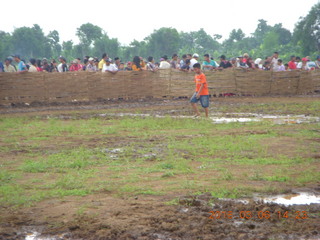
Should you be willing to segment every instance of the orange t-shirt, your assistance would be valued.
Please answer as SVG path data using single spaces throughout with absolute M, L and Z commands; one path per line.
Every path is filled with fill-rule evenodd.
M 140 64 L 141 68 L 138 68 L 134 63 L 132 66 L 132 70 L 135 71 L 141 71 L 143 67 L 144 69 L 145 65 L 144 61 L 141 61 Z
M 203 73 L 202 73 L 198 75 L 195 75 L 195 79 L 194 80 L 196 84 L 196 92 L 198 92 L 200 90 L 201 84 L 205 84 L 204 85 L 201 92 L 200 91 L 200 95 L 209 95 L 208 87 L 205 74 Z

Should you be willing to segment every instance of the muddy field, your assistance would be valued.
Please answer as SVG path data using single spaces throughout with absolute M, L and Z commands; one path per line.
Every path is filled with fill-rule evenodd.
M 212 195 L 214 187 L 208 186 L 209 192 L 204 191 L 206 185 L 211 185 L 205 179 L 217 173 L 214 169 L 206 171 L 199 175 L 177 173 L 165 177 L 190 180 L 202 179 L 191 191 L 188 187 L 167 189 L 163 186 L 171 183 L 162 179 L 152 182 L 137 181 L 137 185 L 148 185 L 154 191 L 161 189 L 161 195 L 153 192 L 143 193 L 131 192 L 119 194 L 117 190 L 118 186 L 100 189 L 84 196 L 45 197 L 30 204 L 3 204 L 0 208 L 0 239 L 8 240 L 15 239 L 37 240 L 44 239 L 112 239 L 163 240 L 266 239 L 300 239 L 309 240 L 320 239 L 320 181 L 318 177 L 305 180 L 300 185 L 292 181 L 280 179 L 274 181 L 262 176 L 250 176 L 245 181 L 239 171 L 249 167 L 229 164 L 228 172 L 223 175 L 223 188 L 216 181 L 215 186 L 222 191 L 225 186 L 231 193 L 233 188 L 242 185 L 251 192 L 240 197 L 222 198 Z M 298 177 L 299 167 L 307 166 L 320 172 L 320 157 L 319 96 L 253 98 L 212 98 L 210 110 L 213 123 L 229 124 L 226 119 L 235 119 L 230 122 L 263 121 L 272 122 L 272 127 L 284 135 L 272 135 L 266 127 L 260 126 L 253 130 L 249 127 L 218 130 L 223 134 L 239 135 L 244 134 L 259 136 L 265 134 L 281 137 L 266 144 L 269 148 L 263 154 L 270 155 L 280 153 L 293 158 L 299 156 L 310 159 L 312 166 L 304 165 L 290 166 L 295 172 L 291 175 L 286 172 L 293 179 Z M 188 119 L 193 116 L 186 98 L 174 100 L 143 100 L 134 102 L 118 101 L 101 103 L 57 105 L 25 104 L 0 108 L 2 118 L 15 118 L 26 117 L 43 121 L 54 119 L 61 121 L 68 121 L 74 119 L 120 119 L 124 117 L 147 118 L 168 116 Z M 118 149 L 132 143 L 141 141 L 139 146 L 151 141 L 154 150 L 165 141 L 164 135 L 159 134 L 143 141 L 139 138 L 118 136 L 112 139 L 108 137 L 101 138 L 95 134 L 89 138 L 71 138 L 70 149 L 79 145 L 95 148 L 107 143 L 110 149 Z M 26 156 L 26 145 L 20 144 L 20 149 L 13 149 L 13 143 L 2 139 L 0 146 L 7 150 L 1 154 L 0 166 L 12 171 Z M 48 138 L 39 143 L 34 150 L 40 152 L 47 151 L 54 152 L 64 147 L 61 142 L 71 136 L 60 136 L 55 140 Z M 281 193 L 286 200 L 294 200 L 286 205 L 265 202 L 267 196 L 276 196 Z M 195 155 L 184 153 L 183 157 L 197 170 L 205 166 L 202 162 L 192 159 Z M 163 154 L 160 149 L 147 156 L 143 167 L 147 167 L 155 161 L 152 157 Z M 313 134 L 295 141 L 295 137 L 289 138 L 296 129 Z M 302 193 L 310 194 L 298 202 L 293 201 Z M 26 180 L 35 177 L 29 173 L 22 173 Z M 277 166 L 273 164 L 265 172 L 270 171 L 268 177 Z M 5 165 L 6 160 L 15 160 L 15 165 Z M 186 138 L 190 135 L 177 135 L 176 139 Z M 272 190 L 264 192 L 265 184 Z M 299 151 L 295 149 L 297 143 L 302 147 Z M 254 158 L 259 155 L 244 153 Z M 305 151 L 311 146 L 314 151 Z M 110 150 L 114 156 L 118 151 Z M 122 175 L 130 174 L 129 170 Z M 149 173 L 153 176 L 159 173 Z M 123 156 L 120 152 L 118 158 Z

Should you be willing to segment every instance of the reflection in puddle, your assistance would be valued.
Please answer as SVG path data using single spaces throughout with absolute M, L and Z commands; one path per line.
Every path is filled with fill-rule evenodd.
M 47 237 L 41 236 L 41 233 L 35 231 L 31 233 L 27 233 L 26 238 L 25 236 L 25 240 L 57 240 L 70 239 L 67 235 L 69 234 L 63 234 L 55 236 L 45 236 Z
M 238 122 L 242 123 L 251 122 L 264 121 L 262 120 L 270 121 L 276 124 L 292 124 L 311 123 L 315 123 L 320 122 L 320 117 L 314 117 L 302 115 L 286 115 L 288 116 L 274 115 L 261 114 L 251 113 L 215 113 L 210 115 L 210 119 L 215 123 L 231 123 Z M 110 116 L 119 117 L 150 117 L 152 116 L 158 118 L 163 118 L 168 116 L 163 115 L 153 114 L 144 114 L 122 113 L 111 113 L 109 114 L 100 114 L 97 116 L 104 117 Z M 187 116 L 180 115 L 176 116 L 172 116 L 172 118 L 194 118 L 191 116 Z
M 33 232 L 31 233 L 27 233 L 27 237 L 26 235 L 25 240 L 57 240 L 62 238 L 51 237 L 53 238 L 49 237 L 42 237 L 40 236 L 41 234 L 37 232 Z
M 316 195 L 312 193 L 301 192 L 301 193 L 292 194 L 282 195 L 272 196 L 260 198 L 256 198 L 255 200 L 260 200 L 266 203 L 271 203 L 282 204 L 287 206 L 296 204 L 299 205 L 320 204 L 320 195 Z

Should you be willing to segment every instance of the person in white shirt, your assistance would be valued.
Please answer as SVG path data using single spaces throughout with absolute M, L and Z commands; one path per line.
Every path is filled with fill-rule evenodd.
M 280 59 L 278 59 L 277 64 L 277 66 L 273 68 L 273 71 L 279 71 L 277 72 L 281 71 L 285 71 L 285 66 L 283 65 L 283 61 Z
M 36 63 L 36 59 L 32 58 L 29 60 L 31 65 L 30 66 L 28 72 L 38 72 L 36 66 L 35 67 Z
M 271 65 L 274 71 L 275 69 L 275 72 L 278 67 L 278 58 L 279 54 L 278 52 L 274 52 L 273 56 L 271 58 Z
M 170 69 L 171 67 L 170 63 L 166 60 L 168 60 L 168 58 L 165 54 L 162 58 L 162 61 L 160 62 L 159 69 Z
M 193 70 L 193 65 L 197 63 L 198 63 L 198 61 L 199 55 L 196 53 L 194 53 L 191 60 L 190 61 L 190 69 Z
M 308 71 L 312 69 L 308 66 L 308 59 L 306 58 L 302 58 L 302 61 L 301 68 L 299 69 L 303 70 L 307 70 Z
M 102 72 L 109 72 L 114 74 L 118 72 L 118 68 L 113 64 L 112 65 L 110 59 L 106 59 L 106 63 L 104 64 L 103 65 Z

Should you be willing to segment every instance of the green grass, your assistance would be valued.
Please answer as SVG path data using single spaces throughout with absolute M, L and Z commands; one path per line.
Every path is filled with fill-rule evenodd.
M 319 135 L 320 129 L 319 124 L 278 125 L 268 122 L 214 124 L 204 119 L 161 118 L 147 117 L 143 118 L 131 117 L 108 119 L 98 118 L 78 119 L 76 112 L 71 119 L 23 117 L 10 117 L 0 118 L 1 143 L 0 148 L 5 157 L 0 159 L 0 204 L 7 206 L 31 205 L 41 200 L 67 196 L 85 196 L 89 194 L 103 193 L 119 196 L 186 194 L 209 192 L 216 198 L 236 198 L 250 195 L 254 192 L 278 192 L 291 187 L 311 185 L 319 181 L 319 160 L 316 156 L 320 150 Z M 240 112 L 282 111 L 289 112 L 302 110 L 318 116 L 319 102 L 296 105 L 275 104 L 242 106 L 238 108 L 230 106 L 229 113 L 236 109 Z M 167 204 L 176 204 L 175 200 Z

